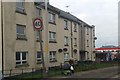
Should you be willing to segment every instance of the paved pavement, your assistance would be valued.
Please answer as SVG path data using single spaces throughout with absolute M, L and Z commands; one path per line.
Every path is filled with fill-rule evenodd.
M 114 67 L 105 68 L 93 70 L 81 72 L 75 73 L 70 76 L 69 76 L 55 77 L 58 78 L 118 78 L 120 75 L 120 68 L 118 66 L 114 66 Z
M 0 80 L 2 79 L 2 71 L 0 69 Z

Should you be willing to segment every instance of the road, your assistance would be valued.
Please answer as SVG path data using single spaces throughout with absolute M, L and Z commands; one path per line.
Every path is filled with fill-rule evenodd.
M 0 69 L 0 80 L 2 79 L 2 71 Z
M 82 72 L 73 74 L 73 75 L 67 77 L 74 78 L 110 78 L 114 76 L 115 75 L 117 75 L 120 69 L 116 66 L 116 67 L 103 68 L 101 69 L 94 70 Z
M 114 66 L 115 67 L 101 68 L 102 69 L 90 70 L 90 71 L 78 72 L 78 73 L 75 73 L 70 76 L 55 77 L 58 79 L 58 78 L 61 78 L 65 80 L 65 78 L 67 78 L 67 80 L 73 78 L 76 80 L 77 79 L 77 80 L 79 79 L 82 80 L 82 79 L 87 79 L 88 78 L 88 79 L 93 79 L 93 80 L 95 79 L 96 80 L 96 79 L 100 79 L 100 80 L 105 78 L 105 80 L 107 79 L 108 80 L 113 78 L 118 80 L 118 78 L 120 78 L 120 68 L 118 66 Z M 81 79 L 81 78 L 83 78 Z M 95 79 L 95 78 L 97 78 Z M 94 79 L 93 78 L 94 78 Z M 120 79 L 119 80 L 120 80 Z

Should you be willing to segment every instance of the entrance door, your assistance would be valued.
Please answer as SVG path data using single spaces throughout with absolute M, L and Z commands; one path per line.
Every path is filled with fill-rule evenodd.
M 85 61 L 85 53 L 80 53 L 80 55 L 81 61 Z

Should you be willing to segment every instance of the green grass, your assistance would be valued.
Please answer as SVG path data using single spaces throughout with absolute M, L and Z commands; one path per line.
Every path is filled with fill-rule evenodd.
M 79 64 L 79 65 L 75 67 L 75 72 L 86 71 L 96 69 L 109 67 L 114 66 L 118 66 L 118 63 L 93 63 L 91 64 Z
M 21 75 L 10 77 L 12 78 L 19 78 L 19 80 L 22 79 L 23 80 L 24 77 L 24 80 L 26 80 L 34 78 L 39 78 L 48 77 L 59 76 L 63 76 L 63 74 L 60 74 L 64 71 L 60 69 L 51 69 L 53 70 L 48 71 L 50 72 L 44 73 L 44 76 L 43 74 L 39 72 L 29 73 Z M 92 63 L 88 64 L 82 63 L 80 64 L 78 64 L 78 65 L 74 67 L 75 71 L 75 72 L 86 71 L 95 69 L 109 67 L 113 66 L 117 66 L 119 64 L 115 63 Z M 11 79 L 13 80 L 15 79 Z

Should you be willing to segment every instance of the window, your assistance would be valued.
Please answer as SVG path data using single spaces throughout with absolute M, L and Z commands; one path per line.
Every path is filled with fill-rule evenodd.
M 75 22 L 74 25 L 74 32 L 77 32 L 77 27 Z
M 68 37 L 66 36 L 64 36 L 64 45 L 67 46 L 68 46 Z
M 50 51 L 49 56 L 50 63 L 51 62 L 56 62 L 57 61 L 56 56 L 56 51 Z
M 95 30 L 93 28 L 93 36 L 95 36 Z
M 89 47 L 89 40 L 87 40 L 87 47 Z
M 40 31 L 36 30 L 36 39 L 38 42 L 40 38 L 39 37 L 39 32 Z
M 17 0 L 16 3 L 16 11 L 23 12 L 25 12 L 24 3 L 26 2 L 23 0 Z
M 50 13 L 49 11 L 49 22 L 51 23 L 55 23 L 55 14 L 54 13 Z
M 95 49 L 95 41 L 93 41 L 93 46 Z
M 56 41 L 56 33 L 54 32 L 49 32 L 49 41 L 57 42 Z
M 42 63 L 42 55 L 40 51 L 37 51 L 37 63 Z
M 64 53 L 64 60 L 65 62 L 69 60 L 69 56 L 68 53 Z
M 77 46 L 77 38 L 74 38 L 74 46 Z
M 68 29 L 68 21 L 66 20 L 64 20 L 64 29 Z
M 16 65 L 22 65 L 27 63 L 27 52 L 16 52 Z
M 17 39 L 26 39 L 25 31 L 26 27 L 25 25 L 21 25 L 17 24 L 16 27 L 16 29 Z
M 87 26 L 87 35 L 89 35 L 89 28 Z
M 41 9 L 37 7 L 36 8 L 36 17 L 39 18 L 41 13 Z

